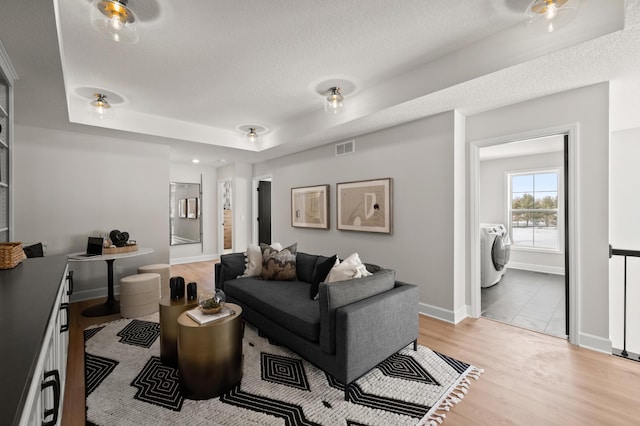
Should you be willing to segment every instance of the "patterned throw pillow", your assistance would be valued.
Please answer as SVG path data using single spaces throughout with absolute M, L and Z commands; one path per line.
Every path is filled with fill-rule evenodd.
M 297 242 L 279 251 L 265 244 L 261 244 L 262 254 L 262 265 L 261 278 L 267 280 L 288 281 L 297 279 L 296 266 Z

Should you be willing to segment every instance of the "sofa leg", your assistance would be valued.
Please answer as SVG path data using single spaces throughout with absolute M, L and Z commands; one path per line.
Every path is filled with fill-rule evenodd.
M 418 341 L 416 340 L 418 339 L 414 340 L 413 345 L 414 352 L 415 351 L 417 351 Z
M 349 394 L 350 384 L 346 383 L 348 384 L 345 384 L 345 401 L 349 402 L 350 398 L 349 399 Z

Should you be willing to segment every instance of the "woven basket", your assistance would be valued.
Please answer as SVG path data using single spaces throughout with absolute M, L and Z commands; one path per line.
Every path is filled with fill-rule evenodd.
M 22 262 L 25 257 L 21 242 L 10 242 L 6 243 L 0 243 L 0 269 L 11 269 L 15 267 Z

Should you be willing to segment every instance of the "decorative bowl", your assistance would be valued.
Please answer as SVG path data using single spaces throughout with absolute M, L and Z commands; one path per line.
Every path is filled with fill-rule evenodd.
M 224 305 L 225 304 L 218 304 L 217 306 L 209 308 L 206 308 L 202 306 L 199 306 L 199 308 L 203 314 L 208 315 L 219 313 L 222 309 Z
M 201 293 L 199 300 L 199 308 L 203 314 L 208 315 L 219 313 L 223 309 L 226 299 L 225 293 L 218 289 L 215 293 L 209 292 L 205 292 Z

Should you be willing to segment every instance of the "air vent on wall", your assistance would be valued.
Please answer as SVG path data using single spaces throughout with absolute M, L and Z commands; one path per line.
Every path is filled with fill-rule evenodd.
M 338 156 L 349 154 L 355 152 L 355 140 L 339 143 L 335 145 L 335 155 Z

